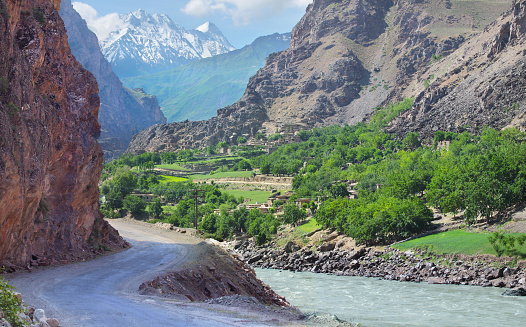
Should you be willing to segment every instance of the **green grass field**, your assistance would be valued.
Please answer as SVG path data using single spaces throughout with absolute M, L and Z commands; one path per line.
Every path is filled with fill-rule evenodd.
M 201 160 L 188 162 L 189 164 L 196 165 L 209 164 L 226 163 L 234 161 L 239 161 L 243 159 L 242 157 L 236 156 L 220 156 L 222 157 L 209 158 Z
M 187 181 L 188 179 L 180 177 L 170 176 L 163 175 L 159 175 L 158 177 L 161 184 L 165 184 L 169 182 L 178 182 Z
M 269 191 L 255 191 L 233 190 L 224 190 L 223 192 L 230 194 L 236 197 L 237 198 L 241 196 L 245 198 L 249 198 L 251 199 L 249 203 L 250 204 L 254 204 L 257 202 L 264 203 L 262 202 L 267 202 L 268 197 L 273 193 Z
M 190 170 L 181 166 L 177 163 L 173 163 L 175 164 L 166 164 L 156 165 L 155 168 L 167 169 L 172 170 L 179 170 L 188 171 Z
M 235 171 L 231 172 L 224 172 L 212 174 L 207 174 L 205 175 L 201 174 L 189 175 L 188 178 L 190 178 L 194 180 L 215 179 L 224 178 L 237 178 L 241 177 L 246 178 L 250 177 L 252 175 L 252 171 Z
M 405 251 L 409 249 L 420 247 L 432 246 L 432 251 L 438 254 L 451 253 L 471 255 L 484 254 L 496 255 L 495 251 L 488 240 L 490 233 L 481 233 L 469 232 L 462 230 L 455 230 L 447 232 L 431 235 L 402 243 L 392 246 L 395 248 Z M 526 244 L 519 249 L 523 256 L 526 254 Z M 511 233 L 515 236 L 522 235 L 517 233 Z
M 297 227 L 296 230 L 297 231 L 302 233 L 307 234 L 321 227 L 321 226 L 317 224 L 317 222 L 315 218 L 311 218 L 307 223 Z
M 175 213 L 176 210 L 176 206 L 162 206 L 164 214 L 165 213 Z

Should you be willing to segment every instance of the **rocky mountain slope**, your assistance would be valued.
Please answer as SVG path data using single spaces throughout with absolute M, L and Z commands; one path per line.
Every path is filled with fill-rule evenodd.
M 105 160 L 110 160 L 118 157 L 126 149 L 134 134 L 146 128 L 159 123 L 167 123 L 154 96 L 148 95 L 141 90 L 131 90 L 124 87 L 101 52 L 96 35 L 88 29 L 86 23 L 74 9 L 70 0 L 62 0 L 60 14 L 66 26 L 69 44 L 74 55 L 83 66 L 94 75 L 97 80 L 101 105 L 99 112 L 99 121 L 101 125 L 101 134 L 99 141 L 105 154 Z
M 0 266 L 50 264 L 58 260 L 63 262 L 89 256 L 104 246 L 122 246 L 126 244 L 119 236 L 117 232 L 104 221 L 99 210 L 99 191 L 97 185 L 101 173 L 103 160 L 102 151 L 96 140 L 100 132 L 100 126 L 97 120 L 99 100 L 95 78 L 78 63 L 71 53 L 63 23 L 57 11 L 60 5 L 60 0 L 0 0 L 0 153 Z
M 482 4 L 478 1 L 384 0 L 372 2 L 355 0 L 315 0 L 308 8 L 305 15 L 293 30 L 290 48 L 280 53 L 269 56 L 265 67 L 251 78 L 244 95 L 238 102 L 218 111 L 218 116 L 207 121 L 164 125 L 153 127 L 136 136 L 130 145 L 129 152 L 177 150 L 185 146 L 201 146 L 227 139 L 235 133 L 254 135 L 258 132 L 273 133 L 283 129 L 287 125 L 297 125 L 301 128 L 347 123 L 355 123 L 367 118 L 377 106 L 409 96 L 416 97 L 433 80 L 421 74 L 431 67 L 440 66 L 440 59 L 451 55 L 468 40 L 472 39 L 511 5 L 512 0 L 498 0 Z
M 208 22 L 193 30 L 188 30 L 177 25 L 171 18 L 163 14 L 150 14 L 143 10 L 138 10 L 131 13 L 120 15 L 120 21 L 115 30 L 111 31 L 108 36 L 99 36 L 100 45 L 103 53 L 112 66 L 115 72 L 120 78 L 150 74 L 173 68 L 196 59 L 206 58 L 231 51 L 235 49 L 213 23 Z
M 219 108 L 235 103 L 243 94 L 249 79 L 259 69 L 265 65 L 265 58 L 272 53 L 288 49 L 290 42 L 290 33 L 282 34 L 275 34 L 257 38 L 254 42 L 240 49 L 216 56 L 195 61 L 172 70 L 167 71 L 156 74 L 123 79 L 125 85 L 135 88 L 139 87 L 144 88 L 146 92 L 155 94 L 159 100 L 163 112 L 170 122 L 187 120 L 199 120 L 208 119 L 214 116 Z
M 459 49 L 449 56 L 440 60 L 427 68 L 408 86 L 411 93 L 416 94 L 412 89 L 423 88 L 417 84 L 425 79 L 429 81 L 429 86 L 417 94 L 414 106 L 389 126 L 390 131 L 403 135 L 409 131 L 416 131 L 425 137 L 430 137 L 437 130 L 446 130 L 458 132 L 466 131 L 477 134 L 484 125 L 495 128 L 514 127 L 525 130 L 526 124 L 526 1 L 517 1 L 511 9 L 489 26 L 482 32 L 463 44 Z

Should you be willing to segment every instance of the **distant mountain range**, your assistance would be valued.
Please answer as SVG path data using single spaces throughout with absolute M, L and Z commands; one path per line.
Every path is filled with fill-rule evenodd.
M 109 35 L 99 40 L 103 55 L 111 64 L 115 73 L 121 78 L 150 74 L 173 68 L 188 63 L 192 60 L 206 58 L 236 50 L 213 23 L 208 22 L 193 30 L 188 30 L 178 25 L 165 14 L 150 14 L 140 9 L 131 13 L 120 15 L 120 21 Z
M 217 114 L 217 109 L 230 105 L 240 99 L 243 95 L 250 77 L 265 65 L 265 58 L 271 54 L 287 49 L 290 44 L 290 33 L 282 34 L 277 33 L 272 35 L 258 38 L 253 43 L 238 50 L 193 62 L 175 69 L 151 75 L 123 79 L 123 83 L 130 88 L 142 88 L 148 93 L 156 95 L 164 114 L 170 122 L 189 120 L 201 120 L 211 118 Z

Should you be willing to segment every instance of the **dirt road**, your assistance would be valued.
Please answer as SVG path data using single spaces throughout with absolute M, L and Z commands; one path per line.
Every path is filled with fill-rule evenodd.
M 122 220 L 112 220 L 111 224 L 133 245 L 131 249 L 91 261 L 21 273 L 7 277 L 23 295 L 25 301 L 33 307 L 44 309 L 48 317 L 58 318 L 62 326 L 215 326 L 267 326 L 272 318 L 237 310 L 231 311 L 201 303 L 191 303 L 187 301 L 140 295 L 138 289 L 141 283 L 156 276 L 162 272 L 181 266 L 192 259 L 192 245 L 200 241 L 189 236 L 159 229 L 147 224 L 143 224 Z

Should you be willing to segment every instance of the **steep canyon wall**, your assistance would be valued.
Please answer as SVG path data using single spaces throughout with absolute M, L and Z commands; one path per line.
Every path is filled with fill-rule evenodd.
M 96 139 L 100 133 L 100 126 L 97 119 L 100 102 L 95 78 L 79 64 L 70 51 L 64 25 L 58 13 L 60 0 L 0 0 L 0 223 L 0 266 L 26 266 L 31 263 L 47 264 L 58 261 L 69 261 L 92 255 L 102 245 L 113 247 L 121 247 L 126 245 L 115 230 L 105 223 L 100 212 L 98 182 L 102 170 L 103 156 L 101 148 Z

